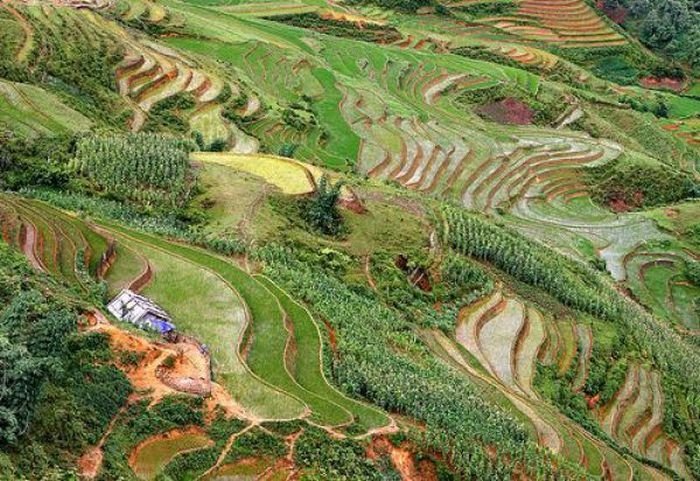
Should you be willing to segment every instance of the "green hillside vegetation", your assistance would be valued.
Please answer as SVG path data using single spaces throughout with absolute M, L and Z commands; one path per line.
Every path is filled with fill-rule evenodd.
M 0 479 L 188 480 L 255 479 L 278 480 L 688 480 L 700 478 L 700 211 L 700 99 L 696 98 L 698 13 L 693 1 L 588 0 L 415 0 L 270 1 L 214 0 L 10 2 L 0 5 L 0 380 Z M 109 302 L 127 288 L 163 308 L 176 329 L 166 334 L 106 310 Z

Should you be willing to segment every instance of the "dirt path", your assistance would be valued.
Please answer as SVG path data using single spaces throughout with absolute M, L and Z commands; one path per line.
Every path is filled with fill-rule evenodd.
M 364 259 L 363 268 L 366 279 L 368 283 L 372 290 L 376 292 L 377 288 L 376 283 L 371 273 L 371 254 L 367 254 Z
M 18 62 L 24 62 L 26 59 L 33 46 L 33 41 L 34 33 L 32 28 L 28 21 L 18 12 L 8 4 L 3 4 L 3 7 L 18 21 L 24 33 L 24 41 L 23 43 L 17 52 L 15 57 Z
M 214 465 L 212 466 L 199 476 L 196 478 L 197 480 L 206 478 L 210 474 L 220 467 L 236 440 L 236 439 L 252 429 L 258 425 L 256 424 L 250 424 L 242 430 L 235 433 L 229 437 L 225 446 L 216 461 Z
M 245 213 L 236 226 L 236 230 L 244 237 L 248 237 L 248 230 L 251 223 L 257 213 L 272 190 L 271 184 L 265 183 L 256 197 L 248 206 Z
M 95 478 L 99 472 L 101 468 L 104 454 L 103 447 L 107 439 L 111 433 L 118 419 L 128 407 L 128 402 L 127 405 L 120 408 L 119 410 L 110 422 L 105 432 L 97 444 L 93 447 L 89 449 L 78 459 L 77 463 L 79 475 L 83 478 L 90 480 Z
M 46 272 L 47 270 L 36 254 L 36 247 L 39 235 L 35 226 L 31 223 L 22 223 L 24 234 L 21 249 L 33 267 L 37 270 Z
M 166 359 L 172 356 L 176 360 L 183 355 L 193 354 L 187 350 L 188 346 L 180 347 L 181 343 L 170 345 L 150 341 L 122 329 L 112 324 L 98 310 L 86 314 L 89 326 L 86 330 L 108 334 L 110 345 L 114 351 L 134 353 L 138 359 L 138 363 L 119 366 L 125 373 L 140 397 L 151 397 L 151 406 L 157 403 L 165 396 L 182 392 L 170 385 L 179 386 L 181 380 L 187 380 L 193 378 L 208 378 L 208 372 L 201 372 L 208 369 L 207 363 L 195 362 L 175 362 L 172 368 L 167 369 L 165 376 L 162 365 Z

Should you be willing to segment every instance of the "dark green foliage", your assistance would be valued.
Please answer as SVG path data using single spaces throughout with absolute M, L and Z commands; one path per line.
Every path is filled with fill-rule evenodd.
M 700 286 L 700 261 L 687 261 L 685 267 L 685 275 L 688 280 L 697 286 Z
M 98 440 L 131 391 L 131 386 L 123 374 L 111 364 L 111 354 L 106 338 L 100 334 L 78 334 L 77 329 L 77 313 L 67 302 L 67 293 L 49 279 L 34 274 L 21 256 L 0 242 L 0 359 L 0 377 L 3 381 L 0 387 L 0 448 L 10 455 L 10 460 L 24 473 L 31 473 L 40 478 L 61 458 L 51 457 L 55 450 L 70 450 L 78 453 L 86 446 Z
M 481 3 L 476 2 L 454 8 L 459 12 L 474 18 L 496 16 L 505 16 L 514 14 L 517 10 L 517 5 L 513 2 L 509 0 L 503 1 L 490 1 Z
M 219 444 L 224 443 L 234 434 L 239 432 L 245 428 L 246 424 L 245 422 L 235 418 L 229 419 L 228 420 L 223 412 L 218 414 L 207 428 L 207 433 L 215 443 Z
M 180 92 L 158 102 L 149 110 L 147 119 L 143 127 L 143 131 L 148 132 L 160 132 L 185 133 L 189 130 L 189 125 L 186 119 L 186 115 L 196 106 L 196 101 L 191 93 Z
M 193 148 L 191 142 L 159 134 L 129 134 L 124 136 L 97 135 L 83 138 L 78 142 L 75 161 L 76 170 L 91 181 L 101 190 L 120 199 L 129 200 L 147 206 L 165 207 L 182 206 L 190 196 L 193 180 L 188 155 Z
M 336 236 L 343 232 L 343 228 L 342 217 L 337 207 L 337 202 L 340 196 L 341 189 L 343 185 L 341 181 L 331 184 L 328 177 L 325 174 L 320 180 L 312 197 L 306 200 L 302 206 L 302 215 L 304 218 L 313 229 L 325 235 Z
M 689 175 L 659 162 L 654 162 L 644 159 L 638 162 L 632 157 L 628 156 L 601 166 L 586 169 L 586 180 L 591 189 L 593 198 L 601 204 L 620 211 L 661 205 L 678 201 L 700 195 L 700 185 Z
M 643 113 L 648 112 L 653 113 L 656 117 L 663 118 L 667 118 L 669 114 L 669 108 L 667 103 L 661 98 L 652 101 L 635 97 L 625 96 L 620 97 L 619 101 L 632 107 L 635 111 Z
M 298 145 L 296 144 L 285 143 L 280 147 L 279 151 L 279 155 L 284 157 L 293 158 L 294 154 L 298 147 Z
M 225 151 L 228 146 L 228 143 L 226 139 L 215 139 L 209 146 L 206 150 L 213 152 L 221 152 Z
M 347 3 L 361 5 L 375 5 L 381 8 L 397 10 L 397 11 L 410 13 L 411 12 L 416 12 L 419 8 L 430 7 L 435 7 L 439 4 L 434 0 L 351 0 Z
M 15 137 L 8 133 L 4 135 L 0 131 L 0 188 L 15 190 L 25 187 L 34 186 L 39 186 L 55 188 L 64 188 L 70 180 L 70 171 L 67 164 L 75 152 L 76 137 L 69 135 L 54 136 L 29 139 Z
M 606 0 L 605 5 L 606 12 L 620 8 L 626 10 L 628 14 L 623 24 L 627 28 L 638 34 L 642 42 L 652 48 L 667 54 L 694 67 L 700 66 L 700 28 L 700 7 L 695 0 L 672 0 L 660 2 L 645 0 Z
M 205 150 L 205 141 L 202 133 L 198 131 L 194 131 L 193 133 L 192 131 L 192 137 L 194 141 L 197 146 L 198 150 L 203 151 Z
M 279 436 L 270 434 L 259 429 L 249 431 L 237 438 L 231 449 L 225 459 L 225 463 L 232 463 L 247 457 L 262 457 L 279 458 L 285 455 L 287 448 L 283 439 Z
M 276 16 L 271 17 L 271 19 L 301 28 L 305 28 L 326 34 L 341 37 L 351 38 L 364 41 L 382 43 L 388 44 L 400 40 L 402 37 L 401 33 L 393 27 L 389 26 L 379 25 L 372 23 L 366 23 L 360 29 L 354 22 L 323 18 L 314 13 L 305 13 L 303 14 Z
M 386 473 L 382 473 L 377 465 L 366 457 L 364 447 L 356 441 L 348 439 L 342 440 L 333 440 L 323 431 L 317 428 L 307 427 L 297 441 L 294 456 L 295 463 L 300 466 L 309 468 L 320 475 L 322 479 L 331 479 L 340 481 L 371 480 L 381 480 L 386 479 Z
M 626 56 L 620 55 L 601 57 L 592 70 L 596 75 L 604 79 L 625 85 L 634 84 L 638 81 L 640 74 L 639 70 L 633 65 L 629 61 Z

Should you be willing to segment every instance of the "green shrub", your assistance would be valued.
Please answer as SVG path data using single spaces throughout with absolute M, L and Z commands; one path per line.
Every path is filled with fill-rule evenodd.
M 700 195 L 700 185 L 689 175 L 652 159 L 634 155 L 626 155 L 612 162 L 585 170 L 585 179 L 591 190 L 593 199 L 603 205 L 609 206 L 617 210 L 628 210 L 661 205 L 675 202 Z

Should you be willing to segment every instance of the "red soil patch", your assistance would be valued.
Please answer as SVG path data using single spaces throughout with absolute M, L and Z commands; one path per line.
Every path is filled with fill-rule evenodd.
M 678 209 L 672 208 L 666 208 L 664 212 L 665 216 L 669 218 L 677 218 L 680 213 Z
M 684 82 L 682 80 L 665 77 L 661 78 L 654 77 L 650 77 L 641 78 L 640 83 L 643 87 L 651 89 L 664 89 L 671 90 L 675 92 L 679 92 L 683 90 L 685 86 Z
M 426 459 L 416 462 L 414 458 L 409 444 L 405 443 L 398 447 L 394 446 L 386 437 L 382 436 L 374 437 L 368 449 L 367 456 L 371 459 L 376 459 L 383 455 L 387 455 L 391 458 L 392 463 L 401 476 L 402 481 L 438 481 L 437 472 L 433 463 Z
M 197 342 L 191 339 L 184 338 L 172 346 L 176 353 L 172 359 L 172 366 L 168 367 L 162 365 L 158 367 L 156 373 L 159 379 L 164 383 L 177 391 L 186 392 L 205 397 L 209 396 L 211 392 L 210 361 L 208 355 L 204 353 Z
M 406 274 L 409 281 L 412 285 L 419 288 L 425 292 L 429 292 L 432 291 L 432 284 L 429 273 L 426 269 L 420 266 L 413 268 L 409 267 L 409 260 L 407 256 L 403 255 L 398 255 L 395 259 L 395 266 L 400 269 Z
M 535 112 L 529 106 L 515 98 L 509 97 L 498 101 L 482 106 L 477 109 L 477 113 L 488 119 L 502 124 L 529 125 L 533 123 Z
M 101 447 L 94 447 L 80 457 L 77 462 L 78 471 L 81 477 L 88 479 L 94 479 L 97 475 L 102 464 L 103 454 Z
M 596 408 L 601 396 L 600 394 L 597 394 L 591 397 L 586 397 L 587 401 L 587 405 L 589 410 L 592 410 Z
M 133 352 L 139 360 L 136 364 L 123 364 L 119 366 L 125 373 L 136 390 L 146 392 L 155 404 L 164 396 L 180 392 L 187 392 L 205 396 L 209 395 L 211 388 L 209 360 L 190 339 L 181 339 L 176 343 L 152 342 L 112 325 L 98 312 L 86 313 L 90 330 L 107 334 L 111 348 L 116 352 Z M 172 366 L 168 367 L 162 365 L 169 356 L 173 358 Z
M 367 210 L 365 206 L 357 195 L 353 192 L 350 196 L 346 197 L 341 197 L 338 202 L 340 207 L 353 212 L 357 214 L 363 214 L 367 212 Z
M 623 24 L 628 16 L 628 9 L 624 7 L 610 8 L 605 8 L 604 2 L 599 0 L 596 5 L 598 9 L 602 11 L 614 22 L 618 24 Z
M 641 206 L 644 201 L 644 195 L 640 192 L 634 192 L 631 196 L 627 196 L 625 193 L 615 194 L 611 194 L 608 200 L 609 207 L 613 212 L 618 213 L 627 212 Z
M 335 356 L 338 352 L 337 343 L 337 336 L 333 328 L 328 321 L 324 320 L 324 324 L 328 333 L 329 338 L 329 342 L 331 350 Z

